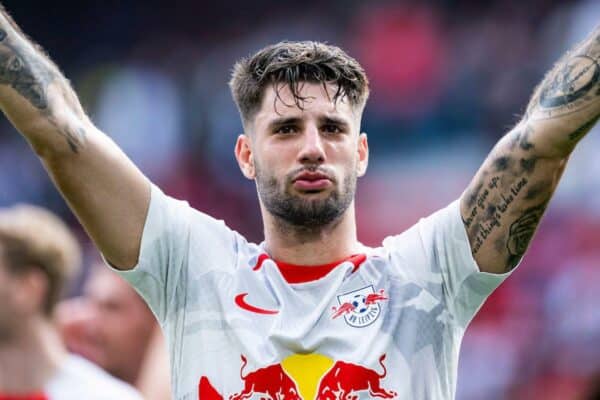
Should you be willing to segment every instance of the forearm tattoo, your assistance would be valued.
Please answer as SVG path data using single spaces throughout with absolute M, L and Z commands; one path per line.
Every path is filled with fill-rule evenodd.
M 7 33 L 4 29 L 0 28 L 0 84 L 9 85 L 25 98 L 36 108 L 43 111 L 48 109 L 48 101 L 47 92 L 49 84 L 55 80 L 55 76 L 49 69 L 40 64 L 40 58 L 26 49 L 11 44 Z
M 536 119 L 556 119 L 577 113 L 586 108 L 592 107 L 592 122 L 586 127 L 591 128 L 600 115 L 600 26 L 597 26 L 590 36 L 563 57 L 547 75 L 538 88 L 528 107 L 528 115 L 536 111 Z M 580 139 L 583 134 L 570 136 L 571 141 Z M 580 128 L 580 131 L 585 131 L 585 128 Z
M 43 117 L 54 127 L 56 132 L 64 137 L 73 152 L 77 152 L 85 138 L 85 130 L 81 127 L 73 127 L 67 124 L 62 124 L 54 118 L 48 94 L 50 85 L 55 83 L 62 86 L 60 91 L 65 95 L 72 90 L 67 82 L 39 50 L 34 49 L 33 45 L 27 43 L 25 38 L 20 36 L 10 27 L 1 25 L 9 22 L 2 20 L 0 24 L 0 85 L 6 85 L 11 87 L 40 112 Z M 78 103 L 72 107 L 81 108 Z M 66 99 L 65 104 L 73 103 Z

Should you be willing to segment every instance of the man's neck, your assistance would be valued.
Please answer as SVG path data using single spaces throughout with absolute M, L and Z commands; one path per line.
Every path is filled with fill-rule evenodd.
M 296 265 L 322 265 L 337 261 L 360 252 L 362 245 L 357 241 L 355 212 L 352 204 L 341 217 L 330 225 L 313 229 L 308 229 L 292 226 L 283 221 L 278 220 L 273 216 L 263 210 L 263 219 L 265 230 L 265 239 L 266 249 L 270 257 L 278 261 Z
M 0 343 L 0 385 L 0 393 L 13 394 L 24 394 L 42 391 L 48 382 L 57 372 L 67 353 L 54 326 L 45 317 L 38 317 L 23 325 L 23 330 L 8 340 Z

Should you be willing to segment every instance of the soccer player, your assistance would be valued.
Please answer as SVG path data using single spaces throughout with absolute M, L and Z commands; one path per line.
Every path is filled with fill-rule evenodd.
M 379 248 L 367 248 L 357 241 L 354 198 L 357 179 L 366 172 L 369 154 L 367 136 L 360 132 L 361 115 L 368 96 L 368 80 L 358 62 L 336 47 L 314 42 L 285 42 L 270 46 L 236 64 L 230 84 L 244 127 L 234 149 L 242 173 L 256 183 L 266 240 L 259 244 L 249 243 L 226 225 L 167 196 L 148 181 L 107 136 L 88 120 L 69 84 L 47 57 L 31 44 L 4 12 L 0 19 L 0 106 L 36 151 L 63 195 L 106 259 L 144 296 L 165 331 L 169 347 L 175 399 L 232 399 L 339 399 L 373 397 L 395 399 L 449 399 L 454 397 L 459 347 L 465 328 L 486 297 L 509 275 L 523 256 L 574 147 L 600 116 L 600 27 L 558 62 L 537 88 L 521 121 L 499 141 L 460 198 L 400 235 L 386 238 Z
M 77 241 L 58 217 L 43 209 L 31 206 L 20 205 L 0 210 L 0 400 L 78 400 L 82 399 L 105 400 L 121 399 L 128 400 L 141 400 L 140 395 L 130 386 L 113 378 L 96 366 L 80 357 L 68 354 L 52 319 L 55 306 L 63 287 L 79 266 L 80 250 Z

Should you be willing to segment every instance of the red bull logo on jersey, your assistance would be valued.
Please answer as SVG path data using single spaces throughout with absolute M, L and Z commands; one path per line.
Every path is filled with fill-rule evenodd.
M 376 293 L 372 285 L 337 296 L 339 306 L 332 307 L 332 318 L 335 319 L 342 316 L 349 325 L 355 327 L 364 327 L 369 325 L 375 321 L 379 316 L 381 312 L 381 308 L 378 303 L 388 299 L 383 288 Z
M 276 400 L 281 399 L 302 400 L 298 393 L 298 389 L 294 381 L 289 377 L 280 364 L 276 364 L 258 369 L 245 375 L 243 371 L 247 364 L 246 358 L 242 355 L 242 366 L 240 372 L 240 377 L 244 383 L 244 387 L 242 391 L 230 396 L 228 400 L 244 400 L 250 398 L 256 393 L 260 393 L 263 398 Z
M 358 393 L 363 392 L 367 392 L 371 398 L 375 398 L 392 399 L 396 396 L 396 392 L 384 389 L 381 385 L 381 380 L 386 376 L 387 371 L 383 362 L 385 359 L 385 354 L 379 358 L 379 363 L 383 370 L 381 373 L 356 364 L 339 361 L 336 362 L 331 369 L 322 379 L 319 386 L 317 397 L 318 400 L 328 400 L 349 399 L 358 398 Z
M 397 397 L 397 393 L 384 386 L 383 381 L 387 374 L 387 370 L 384 363 L 386 355 L 380 355 L 375 370 L 362 365 L 344 361 L 334 361 L 329 357 L 317 354 L 300 355 L 296 354 L 286 358 L 280 363 L 260 368 L 250 372 L 245 372 L 248 363 L 245 357 L 241 357 L 240 377 L 243 383 L 242 390 L 227 397 L 219 393 L 212 385 L 207 377 L 201 377 L 199 384 L 199 400 L 302 400 L 324 400 L 375 399 L 393 399 Z

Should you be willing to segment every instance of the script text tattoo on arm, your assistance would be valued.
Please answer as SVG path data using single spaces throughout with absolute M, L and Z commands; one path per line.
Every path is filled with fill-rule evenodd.
M 521 129 L 513 131 L 507 155 L 500 155 L 495 158 L 488 169 L 483 172 L 483 178 L 473 191 L 469 193 L 467 202 L 470 212 L 462 218 L 471 239 L 472 254 L 476 255 L 487 241 L 494 240 L 494 250 L 505 259 L 505 270 L 509 271 L 516 265 L 526 249 L 544 210 L 550 194 L 550 183 L 536 179 L 534 173 L 538 160 L 537 156 L 528 153 L 532 152 L 534 146 L 528 142 L 528 133 L 532 129 L 527 126 Z M 519 201 L 536 202 L 541 204 L 535 207 L 536 213 L 529 209 L 519 213 L 513 205 Z M 508 233 L 499 237 L 497 233 L 502 227 Z M 506 226 L 509 222 L 511 227 Z

